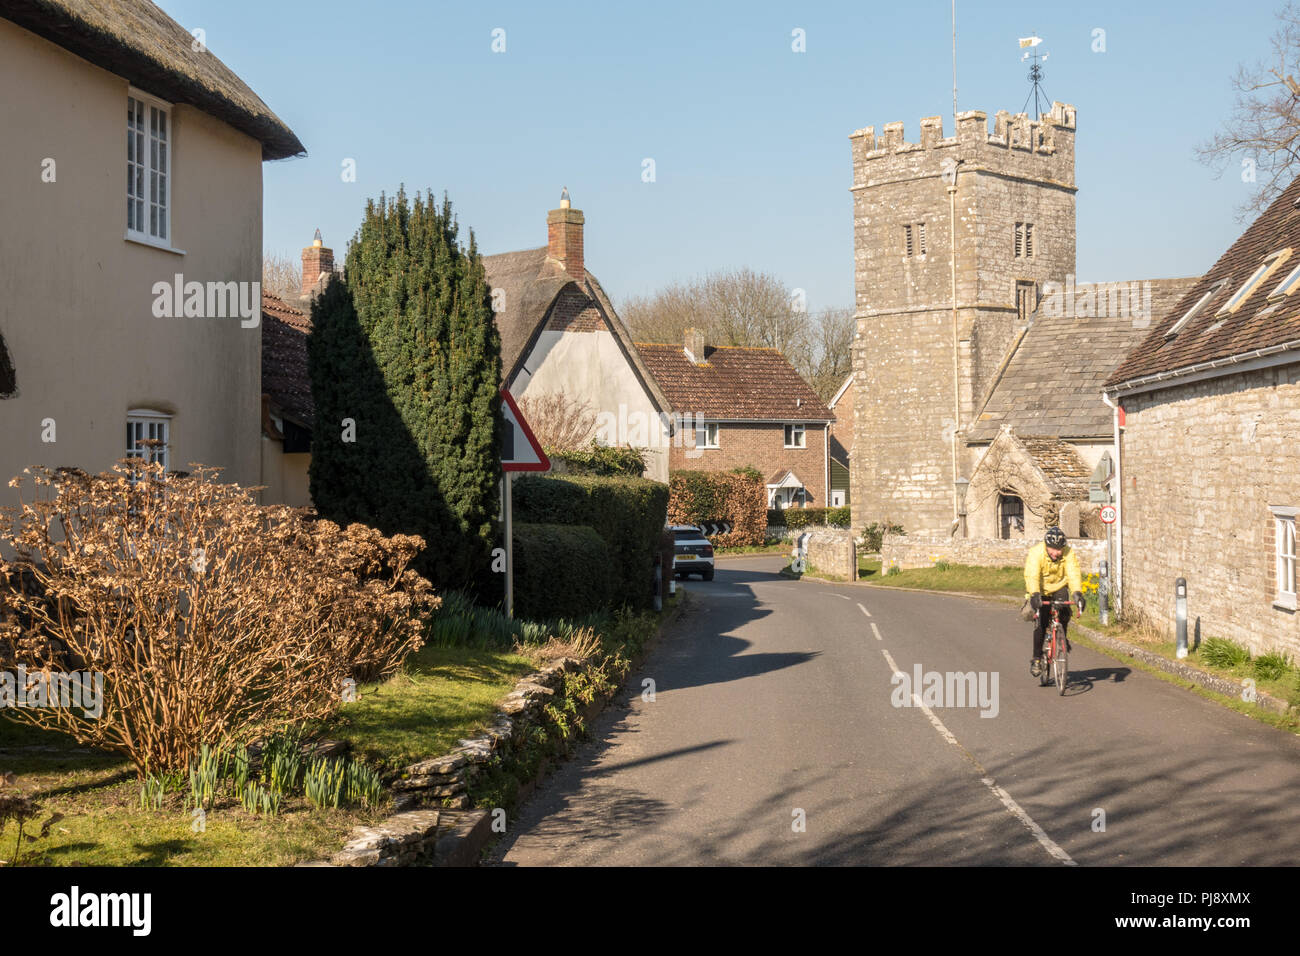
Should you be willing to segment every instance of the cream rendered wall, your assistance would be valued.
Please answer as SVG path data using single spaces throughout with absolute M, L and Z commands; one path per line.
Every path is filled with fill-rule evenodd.
M 309 453 L 283 453 L 283 441 L 269 438 L 263 435 L 261 439 L 261 476 L 260 483 L 264 488 L 259 497 L 262 504 L 283 504 L 293 507 L 312 507 L 309 488 L 309 470 L 311 457 Z
M 202 112 L 183 106 L 172 107 L 172 242 L 184 255 L 125 240 L 125 135 L 128 82 L 0 19 L 0 125 L 5 141 L 0 153 L 0 329 L 15 365 L 18 393 L 0 403 L 0 482 L 33 464 L 73 465 L 93 471 L 108 469 L 124 452 L 127 409 L 146 407 L 172 414 L 170 464 L 183 471 L 191 460 L 224 467 L 223 479 L 251 486 L 259 479 L 261 328 L 241 328 L 240 319 L 155 318 L 153 285 L 181 273 L 186 281 L 260 282 L 262 223 L 261 147 L 256 141 Z M 41 182 L 42 160 L 55 160 L 56 182 Z M 54 419 L 56 442 L 42 442 L 42 420 Z M 253 305 L 260 323 L 260 298 Z
M 603 421 L 609 423 L 608 431 L 617 438 L 616 444 L 628 444 L 649 450 L 646 476 L 666 483 L 668 479 L 668 452 L 670 437 L 653 402 L 641 384 L 615 336 L 607 331 L 564 332 L 544 330 L 510 388 L 512 396 L 541 395 L 560 391 L 589 402 L 598 416 L 598 431 Z

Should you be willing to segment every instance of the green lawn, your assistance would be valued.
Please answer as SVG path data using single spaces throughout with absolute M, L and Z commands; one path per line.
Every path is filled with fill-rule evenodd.
M 495 712 L 497 702 L 512 690 L 518 679 L 535 668 L 528 658 L 516 654 L 456 647 L 425 647 L 410 658 L 404 671 L 383 684 L 358 687 L 358 702 L 346 706 L 324 731 L 327 737 L 349 741 L 354 754 L 364 757 L 367 763 L 396 771 L 424 757 L 441 754 L 455 747 L 458 741 L 486 723 Z
M 220 796 L 206 815 L 203 832 L 194 832 L 195 819 L 183 804 L 188 791 L 167 794 L 162 810 L 140 809 L 140 785 L 130 764 L 116 755 L 89 751 L 63 735 L 17 723 L 0 714 L 0 773 L 14 772 L 17 792 L 34 797 L 42 809 L 31 834 L 53 811 L 63 815 L 46 838 L 24 845 L 22 865 L 137 866 L 174 865 L 211 866 L 282 866 L 326 857 L 337 850 L 352 827 L 382 819 L 385 809 L 316 810 L 300 797 L 289 799 L 280 815 L 273 817 L 248 814 L 231 795 Z M 359 700 L 346 706 L 338 718 L 317 730 L 352 743 L 354 754 L 373 766 L 397 767 L 453 748 L 459 739 L 470 735 L 495 711 L 495 705 L 533 665 L 516 654 L 460 648 L 425 648 L 412 657 L 404 671 L 382 685 L 358 688 Z M 18 830 L 12 822 L 0 835 L 0 860 L 11 863 Z
M 1015 566 L 996 568 L 959 565 L 951 565 L 946 568 L 935 567 L 905 570 L 889 575 L 881 575 L 881 561 L 877 559 L 862 559 L 859 564 L 860 578 L 869 583 L 898 587 L 937 590 L 956 591 L 981 594 L 1023 597 L 1024 591 L 1023 569 Z

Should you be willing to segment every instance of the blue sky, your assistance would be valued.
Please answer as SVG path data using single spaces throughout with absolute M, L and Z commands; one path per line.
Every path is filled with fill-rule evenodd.
M 187 29 L 203 28 L 209 48 L 246 81 L 300 137 L 308 156 L 264 165 L 265 248 L 296 257 L 317 227 L 340 257 L 357 228 L 367 197 L 405 187 L 448 192 L 466 235 L 472 227 L 485 254 L 544 245 L 545 215 L 566 185 L 586 218 L 586 262 L 617 302 L 711 270 L 745 266 L 773 273 L 790 286 L 806 289 L 809 309 L 853 305 L 850 132 L 900 119 L 915 142 L 921 116 L 940 114 L 951 132 L 951 38 L 948 0 L 895 3 L 500 3 L 160 0 L 160 6 Z M 1234 169 L 1217 179 L 1192 153 L 1229 113 L 1235 67 L 1266 55 L 1276 6 L 1256 0 L 1231 6 L 1206 0 L 1071 4 L 957 1 L 959 109 L 1020 111 L 1029 89 L 1016 39 L 1035 33 L 1046 40 L 1046 93 L 1077 106 L 1078 270 L 1080 282 L 1201 274 L 1241 231 L 1235 211 L 1249 188 Z M 792 52 L 794 29 L 806 31 L 806 53 Z M 356 183 L 340 177 L 346 158 L 356 162 Z M 493 30 L 505 30 L 505 52 L 493 53 Z M 655 161 L 655 182 L 641 179 L 645 158 Z M 1105 52 L 1092 51 L 1096 28 L 1105 30 Z

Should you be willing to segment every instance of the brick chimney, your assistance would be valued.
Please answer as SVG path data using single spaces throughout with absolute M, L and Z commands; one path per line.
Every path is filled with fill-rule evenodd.
M 548 258 L 558 261 L 569 276 L 580 281 L 585 278 L 583 239 L 584 216 L 580 210 L 572 209 L 566 187 L 562 192 L 560 208 L 549 211 L 547 216 L 548 234 Z
M 692 327 L 685 330 L 684 352 L 686 356 L 693 364 L 700 365 L 705 364 L 705 335 L 703 330 Z
M 333 250 L 324 247 L 320 231 L 317 229 L 311 246 L 302 250 L 302 265 L 301 294 L 305 299 L 312 295 L 322 274 L 334 272 Z

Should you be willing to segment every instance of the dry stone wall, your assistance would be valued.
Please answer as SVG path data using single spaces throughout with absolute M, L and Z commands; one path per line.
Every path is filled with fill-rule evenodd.
M 885 537 L 882 547 L 882 567 L 888 567 L 892 564 L 902 570 L 930 567 L 941 560 L 954 564 L 995 567 L 1023 566 L 1028 551 L 1035 541 L 1011 541 L 988 538 L 970 538 L 962 539 L 939 537 L 889 535 Z M 1106 555 L 1105 541 L 1073 540 L 1069 543 L 1078 556 L 1081 572 L 1086 575 L 1096 573 L 1100 562 Z

